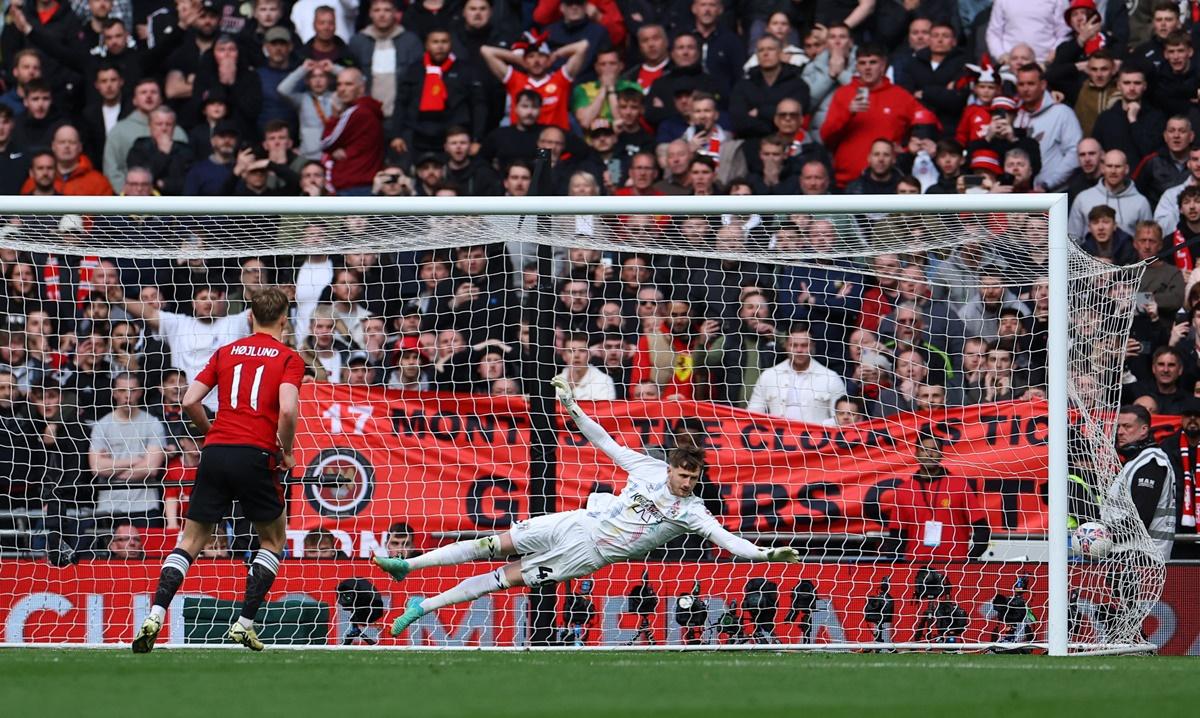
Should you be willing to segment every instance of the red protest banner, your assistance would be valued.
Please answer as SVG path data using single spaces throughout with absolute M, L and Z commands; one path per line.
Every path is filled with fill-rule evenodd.
M 1046 526 L 1044 497 L 1047 427 L 1044 402 L 1013 402 L 949 409 L 931 416 L 906 415 L 841 427 L 810 425 L 703 402 L 598 402 L 585 409 L 621 443 L 642 451 L 661 445 L 673 424 L 685 419 L 702 423 L 707 433 L 709 480 L 719 487 L 723 522 L 734 531 L 828 531 L 858 533 L 880 528 L 882 507 L 897 480 L 914 472 L 913 443 L 918 431 L 932 431 L 946 439 L 946 467 L 976 486 L 996 531 L 1042 532 Z M 346 531 L 383 530 L 391 521 L 405 520 L 421 533 L 503 529 L 528 514 L 527 480 L 530 428 L 526 405 L 521 398 L 404 393 L 381 389 L 312 384 L 304 386 L 297 456 L 309 479 L 295 491 L 289 509 L 294 529 L 335 524 Z M 558 471 L 559 510 L 579 508 L 590 492 L 620 490 L 625 475 L 559 417 Z

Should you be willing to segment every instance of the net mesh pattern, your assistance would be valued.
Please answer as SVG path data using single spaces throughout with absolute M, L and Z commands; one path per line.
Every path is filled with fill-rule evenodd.
M 7 641 L 124 641 L 147 607 L 162 556 L 173 544 L 197 457 L 196 438 L 171 403 L 216 346 L 249 330 L 209 331 L 246 308 L 256 286 L 278 284 L 293 296 L 290 340 L 309 364 L 297 445 L 298 470 L 288 486 L 289 553 L 263 620 L 275 642 L 381 642 L 385 645 L 869 644 L 887 642 L 1027 644 L 1046 641 L 1046 441 L 1047 217 L 1043 213 L 481 216 L 57 215 L 11 217 L 0 233 L 6 267 L 8 339 L 5 362 L 15 388 L 5 520 L 11 526 L 0 565 L 16 579 L 0 611 L 24 616 Z M 406 555 L 503 531 L 541 511 L 590 509 L 589 496 L 622 492 L 626 476 L 548 400 L 547 379 L 567 375 L 586 409 L 618 443 L 663 460 L 682 442 L 703 446 L 708 467 L 696 493 L 722 527 L 760 545 L 795 545 L 805 560 L 797 566 L 744 563 L 697 536 L 686 537 L 591 574 L 547 548 L 535 556 L 565 580 L 556 594 L 497 593 L 423 618 L 401 639 L 380 634 L 383 618 L 495 565 L 430 569 L 395 584 L 362 560 L 371 555 Z M 1111 523 L 1115 547 L 1107 556 L 1076 555 L 1070 565 L 1071 639 L 1079 648 L 1134 643 L 1164 581 L 1164 563 L 1124 492 L 1111 490 L 1121 467 L 1112 442 L 1141 267 L 1115 268 L 1071 249 L 1070 464 L 1088 490 L 1072 495 L 1072 516 Z M 257 545 L 235 507 L 172 606 L 168 641 L 210 642 L 240 596 L 243 574 L 231 566 Z M 162 462 L 133 480 L 96 473 L 89 462 L 126 370 L 139 378 L 138 405 L 159 424 Z M 60 385 L 71 442 L 41 442 L 50 383 Z M 939 468 L 924 472 L 916 455 L 932 436 Z M 980 522 L 990 531 L 991 550 L 974 546 Z M 552 481 L 538 473 L 548 455 Z

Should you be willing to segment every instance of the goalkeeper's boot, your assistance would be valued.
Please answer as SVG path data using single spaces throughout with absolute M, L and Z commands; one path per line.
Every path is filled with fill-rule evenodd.
M 132 649 L 135 654 L 148 653 L 153 649 L 157 636 L 161 630 L 162 626 L 162 621 L 152 615 L 146 618 L 132 644 Z
M 260 651 L 264 650 L 265 646 L 258 636 L 253 627 L 246 627 L 236 621 L 229 630 L 226 636 L 229 640 L 242 645 L 254 651 Z
M 389 633 L 393 637 L 399 637 L 413 623 L 425 615 L 425 611 L 420 606 L 419 602 L 413 601 L 408 607 L 404 614 L 394 621 Z
M 380 569 L 387 573 L 394 579 L 398 581 L 404 579 L 412 570 L 408 562 L 402 558 L 391 558 L 375 556 L 372 560 Z

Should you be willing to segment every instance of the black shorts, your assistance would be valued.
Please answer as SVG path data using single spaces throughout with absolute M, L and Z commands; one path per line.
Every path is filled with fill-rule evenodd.
M 218 523 L 231 514 L 231 504 L 233 500 L 239 501 L 246 518 L 254 522 L 267 522 L 275 520 L 284 512 L 284 494 L 277 457 L 272 453 L 258 447 L 217 445 L 203 448 L 194 486 L 191 494 L 187 511 L 187 519 L 212 524 Z

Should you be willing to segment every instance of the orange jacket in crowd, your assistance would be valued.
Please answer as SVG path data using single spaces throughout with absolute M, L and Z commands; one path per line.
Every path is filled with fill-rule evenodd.
M 61 195 L 76 196 L 105 196 L 114 194 L 112 186 L 103 173 L 95 169 L 86 155 L 80 155 L 76 169 L 70 173 L 65 175 L 60 174 L 56 171 L 54 186 L 57 193 Z M 32 178 L 27 178 L 21 188 L 20 193 L 24 195 L 32 193 L 34 186 Z

